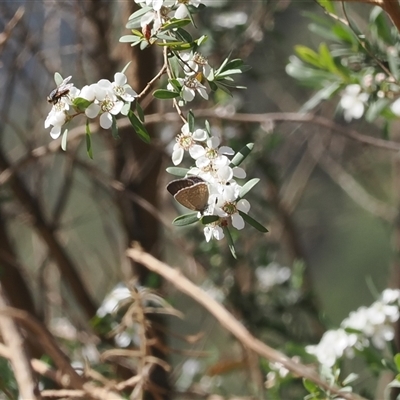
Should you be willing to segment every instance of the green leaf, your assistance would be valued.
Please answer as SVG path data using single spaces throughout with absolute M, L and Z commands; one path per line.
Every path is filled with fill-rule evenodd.
M 314 383 L 306 379 L 303 379 L 303 384 L 306 390 L 310 393 L 314 393 L 319 392 L 319 390 L 318 386 Z
M 112 117 L 112 125 L 111 127 L 112 131 L 112 135 L 116 140 L 120 138 L 119 136 L 117 123 L 116 118 L 113 114 Z
M 195 41 L 198 46 L 199 46 L 205 43 L 208 39 L 209 38 L 205 35 L 203 35 L 199 38 L 195 40 L 197 41 Z
M 189 19 L 178 19 L 172 18 L 172 19 L 168 21 L 168 22 L 161 26 L 160 31 L 164 31 L 171 30 L 178 28 L 181 28 L 189 24 L 190 24 L 191 20 Z
M 62 135 L 61 146 L 62 150 L 65 151 L 66 151 L 67 147 L 67 141 L 68 129 L 65 129 Z
M 135 114 L 130 110 L 129 114 L 128 112 L 128 117 L 131 123 L 131 124 L 135 130 L 136 134 L 146 143 L 150 143 L 151 139 L 149 134 L 143 124 Z
M 120 36 L 119 42 L 124 43 L 136 43 L 142 40 L 142 37 L 137 36 L 133 35 L 125 35 L 121 37 Z
M 294 49 L 300 59 L 319 68 L 322 67 L 322 66 L 319 59 L 319 54 L 310 48 L 306 46 L 301 45 L 297 45 Z
M 386 44 L 391 45 L 395 45 L 395 41 L 390 28 L 387 17 L 382 8 L 375 6 L 372 10 L 370 14 L 369 21 L 369 27 L 372 32 L 381 40 L 383 40 Z
M 129 61 L 122 70 L 121 73 L 125 74 L 125 73 L 127 69 L 131 63 L 131 61 Z
M 211 129 L 210 124 L 208 120 L 205 120 L 205 125 L 206 131 L 209 137 L 213 136 L 211 134 Z M 231 163 L 231 165 L 233 161 L 232 159 Z
M 265 233 L 269 232 L 267 228 L 266 228 L 261 224 L 255 220 L 247 214 L 241 211 L 239 211 L 239 215 L 241 215 L 244 220 L 260 232 Z
M 198 213 L 188 213 L 190 214 L 185 214 L 178 217 L 173 220 L 172 224 L 176 226 L 184 226 L 189 225 L 195 223 L 199 221 Z
M 189 130 L 190 132 L 194 132 L 194 128 L 195 122 L 194 115 L 192 111 L 191 109 L 188 113 L 187 119 L 188 117 Z
M 394 361 L 398 372 L 400 372 L 400 353 L 397 353 L 394 357 Z
M 189 32 L 181 28 L 178 28 L 175 32 L 176 36 L 182 41 L 188 43 L 192 43 L 193 41 L 193 39 Z
M 63 81 L 63 77 L 57 72 L 55 72 L 54 76 L 54 80 L 57 86 L 59 86 Z
M 166 167 L 166 171 L 172 175 L 179 177 L 184 177 L 186 176 L 189 169 L 178 167 L 168 167 L 167 169 Z
M 259 178 L 254 178 L 246 182 L 246 183 L 240 190 L 239 195 L 239 199 L 244 197 L 260 180 Z
M 149 46 L 149 43 L 146 41 L 144 40 L 140 42 L 140 45 L 139 47 L 142 51 L 143 50 Z
M 219 217 L 215 215 L 204 215 L 200 220 L 203 225 L 205 225 L 213 223 L 219 220 Z
M 93 155 L 91 138 L 91 134 L 90 130 L 89 119 L 87 119 L 86 122 L 86 143 L 87 153 L 90 158 L 93 159 Z
M 239 166 L 250 153 L 253 149 L 254 147 L 254 143 L 248 143 L 237 153 L 231 161 L 229 167 Z
M 331 98 L 331 96 L 337 92 L 337 91 L 341 86 L 341 82 L 335 81 L 330 84 L 325 86 L 311 97 L 301 108 L 299 111 L 301 113 L 307 112 L 311 110 L 321 103 L 324 100 Z
M 367 122 L 373 122 L 390 103 L 391 102 L 389 99 L 385 98 L 381 98 L 370 104 L 365 114 L 365 118 Z
M 170 91 L 165 89 L 158 89 L 153 92 L 153 96 L 156 98 L 161 99 L 171 99 L 179 97 L 180 95 L 179 93 Z
M 135 103 L 135 107 L 138 115 L 139 120 L 144 123 L 145 121 L 145 116 L 144 112 L 139 103 L 139 102 L 136 101 Z
M 228 243 L 228 246 L 232 255 L 236 260 L 237 258 L 237 256 L 236 251 L 232 237 L 228 228 L 229 227 L 224 226 L 223 229 L 224 234 L 226 239 Z
M 141 19 L 143 15 L 152 10 L 152 8 L 150 7 L 142 7 L 142 8 L 132 14 L 131 15 L 126 25 L 126 28 L 130 29 L 137 28 L 141 27 Z
M 75 108 L 76 108 L 80 111 L 85 111 L 89 106 L 92 102 L 88 100 L 83 98 L 78 97 L 73 100 L 73 104 Z

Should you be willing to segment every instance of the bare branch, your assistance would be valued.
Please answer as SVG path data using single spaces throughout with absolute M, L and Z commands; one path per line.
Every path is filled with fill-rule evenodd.
M 24 341 L 17 327 L 14 322 L 10 317 L 3 314 L 0 317 L 0 331 L 3 339 L 9 350 L 9 359 L 13 369 L 16 381 L 17 381 L 21 398 L 34 400 L 39 398 L 37 395 L 37 390 L 31 366 L 24 351 Z M 4 296 L 3 289 L 0 283 L 0 308 L 3 308 L 7 306 L 7 301 Z
M 171 267 L 138 248 L 136 247 L 127 250 L 127 255 L 135 261 L 140 263 L 152 271 L 160 275 L 171 283 L 179 290 L 195 300 L 210 312 L 219 322 L 223 326 L 234 336 L 248 349 L 269 360 L 280 363 L 286 368 L 296 375 L 303 377 L 315 383 L 319 386 L 336 394 L 340 394 L 341 397 L 348 400 L 362 400 L 360 396 L 351 393 L 341 392 L 338 387 L 332 387 L 326 382 L 322 380 L 314 370 L 303 364 L 297 363 L 282 353 L 270 347 L 254 337 L 250 333 L 240 322 L 219 303 L 207 294 L 200 288 L 184 277 L 180 271 Z

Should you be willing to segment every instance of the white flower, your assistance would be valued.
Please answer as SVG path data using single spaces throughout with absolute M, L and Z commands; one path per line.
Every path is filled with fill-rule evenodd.
M 400 290 L 398 289 L 392 289 L 388 288 L 383 291 L 381 295 L 381 300 L 382 298 L 383 303 L 387 304 L 391 303 L 398 302 L 400 298 Z
M 291 275 L 291 271 L 290 268 L 281 266 L 277 263 L 273 262 L 268 265 L 269 266 L 263 267 L 256 267 L 255 273 L 258 283 L 261 289 L 267 291 L 275 285 L 279 285 L 283 283 L 289 279 Z
M 187 6 L 188 5 L 192 5 L 196 7 L 197 7 L 201 4 L 201 0 L 178 0 L 178 4 L 179 2 L 180 4 L 175 12 L 175 18 L 180 19 L 182 19 L 186 17 L 189 13 Z
M 219 147 L 220 141 L 218 137 L 214 136 L 206 140 L 207 146 L 201 150 L 197 152 L 195 157 L 193 157 L 196 161 L 196 166 L 199 168 L 203 168 L 207 167 L 211 164 L 216 168 L 228 165 L 230 160 L 225 155 L 233 155 L 234 151 L 228 146 L 223 146 Z
M 200 54 L 196 52 L 194 53 L 186 53 L 181 55 L 182 60 L 185 62 L 184 71 L 187 76 L 191 76 L 195 75 L 200 72 L 207 78 L 211 72 L 211 68 L 208 63 L 207 59 Z
M 104 317 L 105 315 L 113 313 L 117 307 L 120 301 L 130 298 L 131 296 L 129 289 L 125 285 L 120 283 L 121 284 L 116 285 L 112 291 L 106 297 L 99 308 L 96 313 L 100 317 Z
M 391 108 L 392 112 L 398 116 L 400 116 L 400 98 L 396 100 L 392 103 Z
M 62 126 L 66 123 L 67 119 L 67 112 L 69 109 L 69 104 L 62 98 L 53 106 L 45 120 L 44 125 L 46 129 L 51 126 L 53 126 L 50 132 L 50 134 L 53 139 L 57 139 L 60 135 Z
M 121 112 L 122 108 L 124 105 L 123 101 L 119 100 L 113 91 L 113 87 L 110 81 L 105 79 L 101 79 L 97 84 L 93 85 L 91 89 L 94 91 L 95 95 L 96 101 L 86 108 L 85 113 L 88 118 L 94 118 L 101 113 L 100 120 L 100 124 L 103 129 L 108 129 L 112 126 L 113 118 L 112 116 L 114 116 Z
M 119 97 L 126 102 L 133 102 L 137 94 L 131 87 L 128 83 L 127 85 L 127 79 L 126 75 L 120 72 L 117 72 L 114 76 L 114 82 L 112 83 L 112 87 L 115 95 Z
M 163 4 L 163 0 L 134 0 L 136 4 L 137 3 L 145 3 L 147 7 L 148 6 L 151 7 L 156 11 L 160 10 Z
M 357 335 L 353 334 L 349 334 L 343 329 L 336 330 L 329 330 L 325 332 L 318 345 L 312 346 L 306 346 L 306 351 L 310 354 L 315 355 L 318 360 L 320 364 L 325 365 L 331 367 L 335 364 L 337 359 L 342 357 L 347 349 L 351 347 L 356 343 L 357 339 Z
M 229 217 L 231 218 L 232 226 L 239 230 L 244 229 L 244 219 L 239 213 L 239 211 L 247 214 L 250 209 L 250 203 L 245 199 L 237 200 L 240 188 L 239 185 L 232 184 L 228 185 L 222 185 L 216 186 L 218 194 L 210 194 L 210 204 L 209 209 L 212 214 L 225 218 Z M 212 184 L 210 188 L 213 188 Z
M 344 111 L 344 117 L 347 122 L 350 122 L 353 118 L 357 119 L 361 118 L 364 112 L 365 107 L 365 103 L 367 102 L 369 95 L 361 92 L 361 86 L 357 84 L 351 84 L 346 87 L 341 97 L 340 104 Z
M 199 153 L 203 152 L 203 147 L 195 142 L 198 141 L 205 141 L 207 137 L 207 131 L 200 129 L 196 129 L 193 133 L 189 131 L 189 127 L 188 122 L 182 126 L 181 130 L 181 134 L 178 135 L 176 139 L 176 143 L 173 148 L 172 159 L 174 165 L 179 165 L 183 159 L 184 151 L 188 151 L 192 157 L 196 157 Z
M 214 238 L 217 240 L 222 240 L 224 237 L 224 235 L 222 227 L 217 224 L 213 223 L 209 224 L 204 227 L 204 233 L 206 241 L 208 242 L 212 239 L 210 238 Z
M 186 77 L 185 79 L 181 78 L 177 78 L 178 82 L 180 83 L 182 87 L 181 92 L 181 96 L 184 101 L 189 102 L 193 100 L 196 94 L 196 92 L 200 94 L 203 98 L 207 100 L 208 98 L 208 94 L 206 90 L 206 87 L 199 82 L 195 77 Z

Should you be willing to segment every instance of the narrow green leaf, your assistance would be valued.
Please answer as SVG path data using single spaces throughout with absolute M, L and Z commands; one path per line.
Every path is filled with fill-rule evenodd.
M 194 132 L 194 128 L 195 120 L 194 115 L 192 111 L 193 110 L 189 110 L 187 118 L 188 118 L 189 130 L 190 132 Z
M 200 220 L 203 225 L 206 225 L 215 222 L 219 220 L 219 217 L 215 215 L 204 215 Z
M 129 114 L 128 112 L 128 117 L 136 133 L 144 142 L 149 143 L 150 143 L 151 140 L 149 134 L 143 124 L 135 114 L 130 110 Z
M 120 138 L 119 136 L 117 123 L 116 118 L 113 114 L 112 116 L 112 135 L 116 140 Z
M 93 155 L 91 138 L 91 134 L 90 130 L 89 119 L 87 119 L 86 122 L 86 143 L 87 153 L 91 160 L 92 158 L 93 160 Z
M 228 246 L 232 255 L 236 260 L 237 258 L 237 256 L 236 251 L 232 237 L 228 228 L 229 227 L 224 226 L 223 229 L 224 234 L 226 239 L 228 243 Z
M 62 150 L 65 151 L 66 151 L 67 147 L 67 141 L 68 129 L 65 129 L 62 135 L 61 146 Z
M 267 228 L 266 228 L 262 225 L 247 214 L 241 211 L 239 211 L 239 215 L 241 215 L 244 220 L 260 232 L 265 233 L 269 232 Z
M 121 37 L 120 36 L 119 42 L 124 43 L 135 43 L 140 41 L 141 39 L 142 41 L 142 37 L 137 36 L 133 35 L 125 35 Z
M 160 30 L 163 31 L 172 30 L 176 28 L 181 28 L 189 24 L 190 24 L 191 20 L 189 19 L 175 19 L 173 18 L 166 23 L 161 26 Z
M 125 73 L 127 69 L 131 63 L 131 61 L 129 61 L 122 70 L 121 73 L 125 74 Z
M 254 147 L 254 143 L 248 143 L 237 153 L 231 161 L 230 163 L 230 167 L 239 166 L 250 153 Z
M 199 213 L 188 213 L 190 214 L 185 214 L 178 217 L 173 220 L 172 224 L 176 226 L 184 226 L 189 225 L 195 223 L 199 221 L 198 214 Z
M 138 116 L 139 120 L 144 123 L 145 121 L 145 116 L 144 112 L 139 103 L 139 102 L 136 101 L 135 104 L 136 109 Z
M 394 357 L 394 361 L 398 372 L 399 371 L 400 373 L 400 353 L 397 353 Z
M 146 41 L 144 40 L 140 42 L 140 46 L 139 46 L 141 50 L 143 50 L 149 46 L 149 43 Z
M 186 176 L 189 169 L 178 167 L 169 167 L 165 170 L 170 174 L 179 177 L 184 177 Z
M 239 194 L 239 198 L 243 198 L 260 180 L 259 178 L 254 178 L 246 182 L 246 183 L 240 190 Z
M 391 100 L 384 98 L 377 100 L 371 104 L 370 105 L 367 110 L 365 114 L 365 118 L 367 122 L 373 122 L 389 104 Z
M 153 92 L 153 96 L 156 98 L 161 99 L 172 99 L 178 97 L 179 97 L 180 94 L 176 92 L 174 92 L 164 89 L 158 89 Z
M 210 124 L 208 120 L 205 120 L 205 125 L 206 131 L 209 137 L 211 137 L 211 129 Z
M 54 76 L 54 80 L 57 86 L 59 86 L 63 81 L 63 77 L 57 72 L 55 72 Z
M 311 97 L 301 108 L 299 111 L 301 113 L 307 112 L 311 110 L 321 103 L 323 100 L 327 100 L 328 99 L 334 94 L 338 91 L 341 86 L 341 82 L 333 82 L 330 84 L 325 86 Z
M 185 42 L 188 43 L 192 43 L 193 41 L 193 39 L 189 32 L 181 28 L 178 28 L 175 32 L 175 33 L 179 38 L 180 40 Z

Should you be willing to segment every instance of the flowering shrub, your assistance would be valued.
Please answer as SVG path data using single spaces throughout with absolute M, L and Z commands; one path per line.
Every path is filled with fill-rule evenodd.
M 166 71 L 169 78 L 165 89 L 158 89 L 153 92 L 154 97 L 160 99 L 172 99 L 175 107 L 183 122 L 181 133 L 177 135 L 172 154 L 172 162 L 176 166 L 182 162 L 186 152 L 194 161 L 195 165 L 188 169 L 170 167 L 167 172 L 182 178 L 194 176 L 198 178 L 195 186 L 177 189 L 171 192 L 180 203 L 199 213 L 180 216 L 173 222 L 177 225 L 185 225 L 200 221 L 204 224 L 204 233 L 206 240 L 227 238 L 231 252 L 235 256 L 234 244 L 228 229 L 229 225 L 239 230 L 244 229 L 245 220 L 261 232 L 268 232 L 264 227 L 248 215 L 250 204 L 244 197 L 259 180 L 253 179 L 244 184 L 237 182 L 246 178 L 246 172 L 238 166 L 250 152 L 253 146 L 249 144 L 237 153 L 232 148 L 221 145 L 221 139 L 214 134 L 207 120 L 204 128 L 196 128 L 195 114 L 190 110 L 185 118 L 181 107 L 194 100 L 197 95 L 208 101 L 210 91 L 223 90 L 229 93 L 231 88 L 240 88 L 233 83 L 232 75 L 243 73 L 245 69 L 242 61 L 225 59 L 221 66 L 216 69 L 212 68 L 205 57 L 198 52 L 198 47 L 208 39 L 204 36 L 194 40 L 188 31 L 183 28 L 194 21 L 193 14 L 200 11 L 203 7 L 200 0 L 183 2 L 175 1 L 137 1 L 142 8 L 130 16 L 127 26 L 133 34 L 121 37 L 121 41 L 143 49 L 150 45 L 158 45 L 164 48 L 164 65 L 159 75 Z M 55 140 L 63 133 L 62 145 L 65 150 L 68 130 L 64 127 L 75 117 L 84 113 L 87 118 L 86 131 L 88 155 L 92 158 L 91 139 L 89 125 L 89 120 L 99 117 L 100 126 L 104 129 L 112 129 L 112 135 L 118 139 L 117 116 L 120 114 L 128 117 L 134 129 L 143 140 L 149 141 L 150 139 L 145 127 L 145 118 L 137 100 L 142 96 L 136 93 L 127 82 L 124 70 L 115 74 L 113 82 L 103 79 L 79 89 L 69 82 L 71 76 L 65 80 L 58 74 L 54 75 L 57 86 L 53 94 L 53 106 L 45 122 L 45 128 L 52 126 L 50 134 Z M 199 186 L 205 189 L 201 192 L 205 199 L 200 198 L 201 210 L 186 200 L 188 196 L 199 196 Z M 137 115 L 133 112 L 136 107 Z

